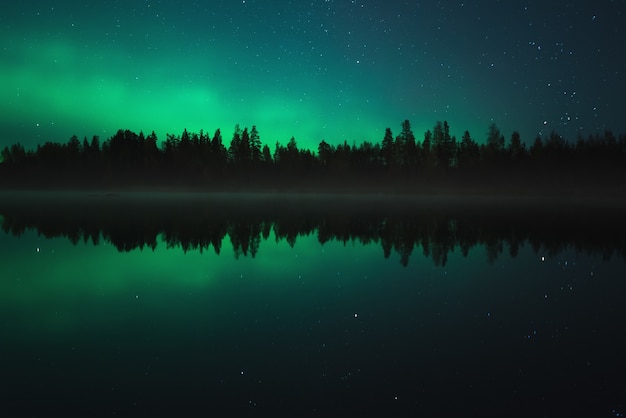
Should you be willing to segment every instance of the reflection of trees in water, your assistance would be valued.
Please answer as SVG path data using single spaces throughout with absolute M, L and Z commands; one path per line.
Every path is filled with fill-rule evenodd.
M 551 257 L 569 248 L 607 258 L 617 254 L 626 258 L 625 222 L 618 210 L 569 210 L 565 212 L 558 208 L 550 210 L 514 206 L 489 209 L 485 206 L 459 207 L 443 205 L 433 207 L 414 205 L 404 209 L 373 207 L 361 204 L 338 207 L 316 206 L 308 203 L 239 201 L 229 203 L 208 201 L 172 202 L 97 202 L 31 204 L 3 202 L 0 206 L 3 231 L 19 237 L 26 229 L 34 228 L 45 237 L 67 237 L 72 243 L 91 242 L 96 245 L 103 241 L 110 243 L 120 251 L 149 248 L 154 250 L 161 239 L 168 248 L 180 247 L 185 251 L 203 251 L 213 249 L 218 255 L 227 236 L 236 257 L 256 255 L 262 241 L 268 240 L 273 233 L 277 242 L 284 240 L 294 247 L 299 237 L 315 234 L 321 244 L 331 241 L 354 242 L 382 247 L 384 258 L 397 254 L 402 265 L 407 266 L 411 255 L 420 251 L 438 266 L 446 266 L 450 252 L 458 251 L 465 257 L 473 247 L 483 247 L 488 263 L 494 263 L 506 250 L 514 258 L 524 244 L 528 244 L 536 252 L 543 251 Z

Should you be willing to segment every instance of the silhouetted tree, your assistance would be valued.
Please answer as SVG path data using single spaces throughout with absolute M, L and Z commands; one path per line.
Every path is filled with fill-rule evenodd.
M 318 154 L 321 167 L 326 168 L 328 167 L 331 161 L 332 155 L 334 151 L 332 146 L 328 144 L 324 139 L 318 144 Z
M 530 155 L 533 159 L 533 160 L 537 161 L 543 157 L 544 151 L 543 142 L 540 136 L 536 136 L 530 149 Z
M 382 141 L 381 151 L 382 153 L 382 160 L 384 165 L 388 170 L 394 165 L 395 159 L 394 140 L 392 132 L 390 128 L 386 128 L 384 137 Z
M 1 152 L 0 155 L 0 163 L 2 163 L 5 168 L 10 165 L 12 164 L 12 158 L 10 150 L 8 146 L 5 146 Z
M 20 166 L 25 162 L 27 153 L 22 145 L 19 142 L 10 146 L 10 148 L 5 146 L 2 152 L 2 162 L 5 164 L 16 167 Z
M 228 153 L 224 145 L 220 129 L 216 129 L 216 130 L 211 140 L 211 157 L 210 159 L 214 174 L 222 171 L 227 162 Z
M 262 154 L 262 160 L 266 167 L 269 167 L 272 163 L 273 162 L 269 146 L 266 144 L 263 145 Z
M 415 137 L 412 131 L 409 119 L 402 122 L 398 143 L 399 147 L 399 152 L 401 156 L 401 164 L 405 174 L 410 174 L 417 165 L 418 159 L 418 155 Z
M 239 124 L 236 124 L 234 130 L 233 136 L 230 145 L 228 149 L 228 157 L 230 162 L 237 162 L 241 148 L 241 134 L 242 132 L 240 128 Z
M 547 141 L 544 144 L 544 155 L 553 163 L 561 163 L 564 159 L 568 157 L 569 151 L 569 147 L 563 137 L 553 130 L 548 137 Z
M 455 158 L 456 141 L 450 136 L 449 127 L 447 121 L 442 122 L 438 121 L 433 130 L 433 143 L 434 153 L 436 157 L 436 165 L 442 169 L 447 171 L 449 168 L 454 166 Z
M 499 129 L 495 123 L 490 123 L 487 135 L 487 139 L 483 155 L 483 159 L 489 164 L 499 163 L 503 161 L 503 157 L 505 148 L 505 140 Z
M 468 169 L 475 168 L 479 164 L 480 154 L 480 150 L 478 145 L 471 137 L 470 133 L 466 130 L 459 145 L 458 158 L 458 167 L 462 169 Z
M 259 133 L 255 125 L 253 125 L 250 133 L 249 144 L 250 142 L 251 159 L 254 164 L 258 164 L 261 160 L 262 154 L 262 148 Z
M 517 162 L 526 158 L 526 151 L 525 144 L 521 142 L 520 134 L 516 130 L 512 134 L 510 143 L 507 150 L 508 155 L 511 160 Z
M 433 139 L 433 133 L 428 129 L 424 134 L 424 139 L 422 145 L 422 157 L 421 159 L 425 168 L 428 170 L 432 169 L 436 164 L 436 156 L 434 152 Z
M 237 155 L 236 162 L 243 166 L 244 170 L 248 168 L 251 158 L 251 152 L 250 135 L 246 126 L 241 133 L 241 138 L 238 149 L 236 155 Z
M 146 138 L 144 143 L 143 150 L 143 161 L 144 165 L 150 173 L 151 173 L 158 169 L 160 161 L 160 157 L 158 147 L 157 145 L 158 139 L 156 134 L 153 130 Z

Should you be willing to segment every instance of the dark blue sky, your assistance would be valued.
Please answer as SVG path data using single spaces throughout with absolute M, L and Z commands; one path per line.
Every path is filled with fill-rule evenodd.
M 228 142 L 235 122 L 247 127 L 256 124 L 265 144 L 286 143 L 293 134 L 300 146 L 315 149 L 322 138 L 330 143 L 380 141 L 387 126 L 397 135 L 403 119 L 410 119 L 418 139 L 439 120 L 447 120 L 457 138 L 467 129 L 478 142 L 484 141 L 489 123 L 495 122 L 507 138 L 517 129 L 526 143 L 555 129 L 569 140 L 600 131 L 626 132 L 626 59 L 624 55 L 626 6 L 625 1 L 526 1 L 430 2 L 351 0 L 291 1 L 283 0 L 193 1 L 25 1 L 6 4 L 0 19 L 0 111 L 4 117 L 0 129 L 0 146 L 20 142 L 29 148 L 48 140 L 64 142 L 72 135 L 108 138 L 119 128 L 157 133 L 162 140 L 166 133 L 221 129 Z

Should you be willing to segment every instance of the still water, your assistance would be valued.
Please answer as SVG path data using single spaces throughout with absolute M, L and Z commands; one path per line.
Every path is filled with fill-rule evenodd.
M 0 416 L 342 416 L 620 416 L 626 412 L 626 262 L 626 227 L 621 204 L 609 202 L 504 199 L 403 198 L 157 195 L 10 195 L 0 198 L 0 258 L 2 265 L 0 288 Z

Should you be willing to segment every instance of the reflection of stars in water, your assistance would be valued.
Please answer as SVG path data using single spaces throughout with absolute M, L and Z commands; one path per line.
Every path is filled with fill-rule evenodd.
M 552 259 L 548 256 L 544 255 L 538 255 L 539 261 L 551 269 L 558 269 L 564 275 L 556 277 L 561 277 L 563 281 L 559 284 L 543 290 L 538 296 L 547 304 L 554 304 L 569 303 L 567 298 L 573 297 L 579 279 L 582 267 L 576 257 L 565 257 L 558 259 Z M 542 328 L 532 320 L 523 334 L 523 338 L 528 341 L 535 340 L 541 336 L 553 339 L 558 339 L 570 331 L 570 326 L 566 318 L 559 320 L 553 318 L 547 321 Z M 594 276 L 592 265 L 589 274 Z

